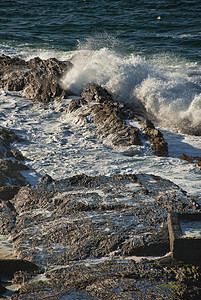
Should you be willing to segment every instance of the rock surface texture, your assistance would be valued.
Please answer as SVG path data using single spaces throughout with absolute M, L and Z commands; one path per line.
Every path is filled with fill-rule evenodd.
M 79 124 L 95 125 L 94 130 L 96 132 L 96 136 L 107 144 L 115 148 L 132 148 L 132 146 L 139 146 L 147 140 L 150 142 L 153 153 L 159 156 L 168 156 L 168 146 L 163 137 L 162 133 L 154 127 L 152 122 L 141 117 L 133 109 L 122 103 L 116 102 L 108 91 L 102 87 L 96 84 L 88 84 L 83 90 L 80 99 L 73 99 L 67 108 L 67 112 L 73 114 L 76 118 L 76 122 Z M 136 123 L 132 125 L 134 121 Z M 135 151 L 133 148 L 133 154 Z
M 30 277 L 23 273 L 17 273 L 14 280 L 18 283 L 27 282 L 12 299 L 50 299 L 50 295 L 55 299 L 59 299 L 63 296 L 75 297 L 82 299 L 142 299 L 181 299 L 179 295 L 194 295 L 200 291 L 198 267 L 191 266 L 187 271 L 183 266 L 171 267 L 171 263 L 166 263 L 165 258 L 154 261 L 148 261 L 149 256 L 161 256 L 169 252 L 169 243 L 166 222 L 168 212 L 173 210 L 181 212 L 200 211 L 197 199 L 189 196 L 173 183 L 156 176 L 143 174 L 117 175 L 109 177 L 103 176 L 91 177 L 84 175 L 75 176 L 65 180 L 55 181 L 48 176 L 44 176 L 36 186 L 23 186 L 13 200 L 9 201 L 10 205 L 6 210 L 2 210 L 2 227 L 7 228 L 7 233 L 20 259 L 28 260 L 42 268 L 37 280 L 30 282 Z M 9 213 L 13 220 L 12 226 L 8 227 L 6 223 Z M 147 259 L 137 262 L 135 256 L 146 256 Z M 148 293 L 151 298 L 145 298 Z
M 54 58 L 43 60 L 37 57 L 27 61 L 16 57 L 12 58 L 8 56 L 2 55 L 0 58 L 0 87 L 5 89 L 9 91 L 20 91 L 23 97 L 28 98 L 45 103 L 56 97 L 64 97 L 68 94 L 60 86 L 59 82 L 60 78 L 72 65 L 70 62 L 61 62 Z

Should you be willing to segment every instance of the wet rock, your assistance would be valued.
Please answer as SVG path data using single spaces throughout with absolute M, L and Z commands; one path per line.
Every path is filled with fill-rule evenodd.
M 21 142 L 21 139 L 11 130 L 7 128 L 1 127 L 0 128 L 0 158 L 11 157 L 16 159 L 20 161 L 24 161 L 24 156 L 14 149 L 11 149 L 11 144 L 15 142 Z
M 145 135 L 146 138 L 151 144 L 152 151 L 158 156 L 160 156 L 164 157 L 168 156 L 168 145 L 166 141 L 165 141 L 162 133 L 154 127 L 154 125 L 150 120 L 146 120 L 144 121 L 140 121 L 140 125 L 142 126 L 142 130 Z
M 134 146 L 140 146 L 144 137 L 150 141 L 153 152 L 159 156 L 167 156 L 168 152 L 168 146 L 163 137 L 162 133 L 154 127 L 153 122 L 146 120 L 141 122 L 138 115 L 139 114 L 125 104 L 116 102 L 108 91 L 102 87 L 96 84 L 87 84 L 81 94 L 82 98 L 72 100 L 67 109 L 67 113 L 73 113 L 76 119 L 76 123 L 82 124 L 85 123 L 89 128 L 91 124 L 96 126 L 93 129 L 97 137 L 102 140 L 106 144 L 115 148 L 128 148 Z M 129 120 L 133 119 L 140 124 L 137 127 L 130 124 Z M 142 130 L 138 129 L 142 125 Z
M 96 84 L 89 84 L 84 87 L 82 92 L 81 94 L 82 98 L 86 100 L 88 102 L 93 102 L 102 103 L 106 101 L 108 102 L 109 101 L 113 102 L 113 100 L 112 96 L 107 90 Z
M 24 161 L 25 160 L 24 156 L 17 151 L 13 149 L 9 150 L 7 153 L 7 157 L 12 157 L 20 161 Z
M 0 127 L 0 139 L 7 145 L 11 144 L 9 143 L 19 142 L 22 140 L 16 135 L 14 133 L 11 129 L 7 129 L 7 128 Z
M 201 168 L 201 157 L 195 156 L 189 156 L 185 154 L 182 154 L 178 157 L 181 159 L 189 162 L 190 163 L 194 163 L 199 167 Z
M 10 91 L 22 91 L 22 96 L 28 98 L 45 103 L 56 97 L 66 97 L 67 92 L 63 90 L 60 86 L 59 81 L 64 72 L 66 72 L 73 65 L 69 62 L 61 62 L 54 58 L 43 60 L 37 57 L 28 61 L 15 57 L 13 58 L 3 55 L 0 58 L 0 87 Z
M 22 171 L 29 170 L 29 168 L 25 165 L 20 163 L 20 162 L 13 160 L 4 159 L 0 159 L 0 199 L 8 200 L 13 198 L 13 197 L 18 191 L 21 186 L 27 185 L 27 181 L 23 175 L 19 172 Z
M 20 138 L 14 134 L 15 133 L 11 130 L 6 128 L 0 127 L 0 158 L 4 158 L 11 150 L 10 149 L 10 144 L 16 142 L 20 142 Z

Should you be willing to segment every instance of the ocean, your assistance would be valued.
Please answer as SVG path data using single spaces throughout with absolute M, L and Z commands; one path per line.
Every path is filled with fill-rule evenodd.
M 24 140 L 12 145 L 27 158 L 25 162 L 32 170 L 27 177 L 31 184 L 35 184 L 39 177 L 47 173 L 55 179 L 59 179 L 83 173 L 90 175 L 104 175 L 134 173 L 145 173 L 157 175 L 172 181 L 189 193 L 200 195 L 201 189 L 201 170 L 196 165 L 180 160 L 179 156 L 183 153 L 192 156 L 201 156 L 201 17 L 201 2 L 189 0 L 165 1 L 136 1 L 80 0 L 68 1 L 38 0 L 34 1 L 20 0 L 7 0 L 0 4 L 0 54 L 18 56 L 27 60 L 37 56 L 43 59 L 54 57 L 60 60 L 70 60 L 74 66 L 72 70 L 62 78 L 62 86 L 79 96 L 84 86 L 88 83 L 93 82 L 106 87 L 116 100 L 135 106 L 137 100 L 146 108 L 148 116 L 163 133 L 169 147 L 169 157 L 155 157 L 146 145 L 133 156 L 126 155 L 122 151 L 113 149 L 95 138 L 89 128 L 76 124 L 75 119 L 63 112 L 63 106 L 68 104 L 71 99 L 67 99 L 62 103 L 51 103 L 44 107 L 27 99 L 20 98 L 19 94 L 0 90 L 0 112 L 1 126 L 11 129 Z

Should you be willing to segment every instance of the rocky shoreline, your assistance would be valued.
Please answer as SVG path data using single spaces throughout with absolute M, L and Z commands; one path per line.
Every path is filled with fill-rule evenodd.
M 28 170 L 26 159 L 12 147 L 12 143 L 20 140 L 11 130 L 1 127 L 0 135 L 0 235 L 7 237 L 16 255 L 16 259 L 12 260 L 0 258 L 0 268 L 1 280 L 10 275 L 13 283 L 20 285 L 20 289 L 11 295 L 9 299 L 181 299 L 198 299 L 201 294 L 200 274 L 201 270 L 199 265 L 191 265 L 175 261 L 170 252 L 167 219 L 168 212 L 200 212 L 200 197 L 189 195 L 173 183 L 158 176 L 143 174 L 131 174 L 107 176 L 89 176 L 82 174 L 60 180 L 53 179 L 48 175 L 43 176 L 35 186 L 31 186 L 20 172 Z M 77 125 L 87 124 L 99 140 L 115 149 L 119 149 L 132 156 L 143 143 L 147 143 L 154 155 L 168 157 L 168 146 L 161 132 L 155 128 L 154 124 L 137 111 L 125 104 L 117 102 L 107 90 L 95 84 L 89 83 L 83 90 L 81 95 L 69 103 L 63 112 L 75 117 Z M 64 91 L 60 86 L 60 77 L 73 65 L 69 62 L 60 62 L 55 59 L 43 60 L 37 58 L 27 61 L 17 58 L 0 56 L 0 87 L 6 90 L 20 92 L 22 96 L 44 103 L 56 98 L 62 99 L 69 96 L 70 91 Z M 0 293 L 6 295 L 4 285 L 0 280 Z

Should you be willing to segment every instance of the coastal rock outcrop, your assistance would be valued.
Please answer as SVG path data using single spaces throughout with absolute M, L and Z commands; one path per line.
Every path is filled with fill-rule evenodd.
M 14 221 L 8 230 L 9 239 L 20 259 L 27 260 L 41 267 L 38 278 L 30 281 L 30 276 L 16 274 L 14 280 L 24 284 L 17 294 L 12 296 L 12 299 L 42 299 L 49 299 L 50 295 L 58 299 L 64 296 L 78 296 L 84 299 L 101 299 L 105 297 L 113 299 L 134 299 L 147 293 L 155 297 L 165 291 L 166 299 L 174 298 L 178 293 L 189 295 L 200 289 L 199 282 L 200 274 L 196 267 L 189 267 L 190 272 L 180 265 L 171 267 L 172 261 L 170 256 L 164 256 L 169 250 L 169 244 L 166 221 L 168 212 L 173 210 L 180 212 L 201 211 L 196 198 L 188 195 L 173 183 L 156 176 L 143 174 L 131 174 L 127 175 L 101 176 L 92 177 L 85 175 L 79 175 L 56 181 L 46 174 L 36 186 L 23 186 L 11 202 L 13 209 L 3 210 L 0 217 L 3 228 L 8 219 L 4 215 L 10 212 Z M 154 262 L 150 255 L 154 256 L 163 255 Z M 136 256 L 145 256 L 143 260 Z M 176 284 L 178 289 L 173 289 Z
M 61 88 L 59 82 L 60 78 L 72 65 L 69 61 L 62 62 L 54 58 L 43 60 L 38 57 L 32 59 L 28 61 L 15 57 L 11 57 L 3 55 L 0 58 L 0 87 L 9 91 L 20 91 L 23 97 L 28 98 L 45 103 L 50 101 L 54 97 L 67 97 L 67 92 Z
M 12 199 L 14 195 L 18 193 L 20 187 L 26 185 L 27 185 L 27 181 L 24 176 L 19 172 L 29 170 L 27 166 L 21 163 L 24 159 L 23 155 L 14 149 L 11 149 L 10 144 L 21 141 L 19 137 L 11 130 L 6 128 L 0 127 L 0 199 L 5 200 Z
M 141 117 L 131 108 L 125 104 L 121 103 L 115 101 L 110 93 L 104 88 L 96 84 L 88 84 L 83 90 L 80 99 L 73 99 L 67 108 L 68 113 L 74 114 L 77 123 L 87 123 L 90 127 L 90 124 L 96 126 L 95 128 L 96 136 L 107 144 L 115 148 L 126 147 L 131 147 L 135 145 L 141 145 L 146 140 L 150 141 L 152 152 L 159 156 L 168 156 L 168 145 L 165 141 L 161 132 L 155 128 L 152 122 Z

